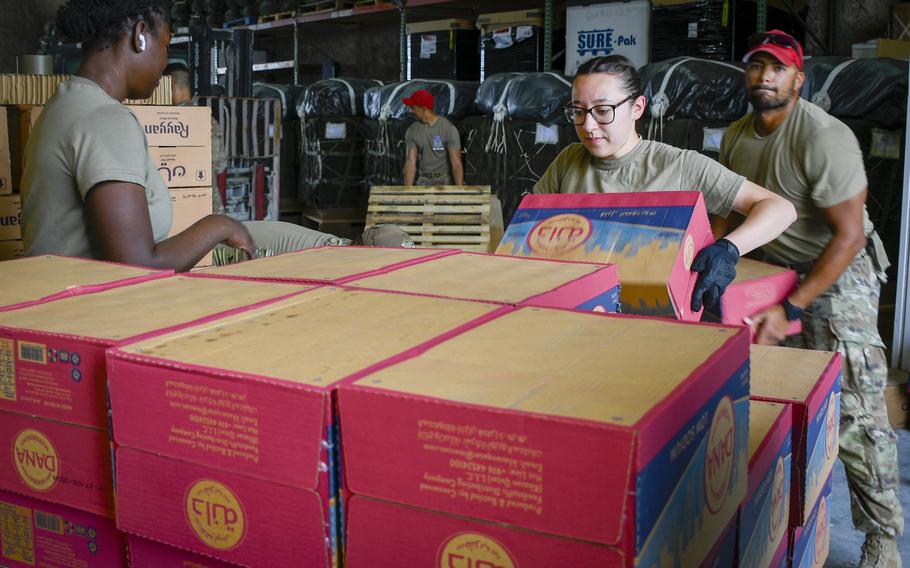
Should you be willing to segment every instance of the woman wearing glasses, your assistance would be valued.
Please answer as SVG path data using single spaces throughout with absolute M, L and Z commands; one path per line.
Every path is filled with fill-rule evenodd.
M 725 217 L 733 210 L 747 217 L 737 229 L 699 253 L 692 265 L 692 270 L 701 273 L 692 300 L 692 310 L 699 311 L 703 304 L 714 305 L 735 275 L 735 266 L 740 256 L 776 238 L 796 219 L 795 209 L 788 201 L 732 172 L 713 160 L 695 151 L 681 149 L 651 140 L 643 140 L 636 132 L 635 123 L 644 113 L 647 100 L 643 97 L 640 75 L 632 63 L 624 56 L 610 55 L 588 60 L 579 67 L 573 82 L 572 101 L 565 108 L 566 119 L 574 124 L 581 143 L 570 145 L 561 152 L 535 186 L 535 193 L 608 193 L 659 190 L 697 190 L 703 193 L 708 213 Z

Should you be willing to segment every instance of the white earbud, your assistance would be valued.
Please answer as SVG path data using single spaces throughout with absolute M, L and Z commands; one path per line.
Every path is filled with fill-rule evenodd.
M 139 50 L 141 51 L 145 51 L 146 49 L 146 40 L 144 35 L 140 34 L 138 40 L 139 38 Z

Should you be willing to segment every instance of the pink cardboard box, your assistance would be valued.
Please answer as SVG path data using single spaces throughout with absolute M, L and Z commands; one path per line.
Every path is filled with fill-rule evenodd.
M 173 271 L 153 269 L 99 261 L 50 255 L 44 255 L 17 259 L 0 263 L 0 309 L 11 309 L 56 298 L 98 291 L 109 288 L 173 275 Z
M 824 566 L 829 551 L 830 537 L 830 514 L 828 502 L 831 496 L 831 478 L 830 476 L 822 487 L 822 491 L 815 506 L 806 521 L 805 526 L 789 528 L 790 548 L 790 568 L 816 568 Z
M 156 542 L 131 535 L 126 535 L 130 568 L 233 568 L 238 565 L 223 562 L 204 556 Z
M 0 476 L 0 488 L 83 510 L 94 514 L 114 518 L 113 486 L 110 450 L 110 439 L 107 430 L 76 425 L 3 411 L 0 411 Z
M 476 302 L 323 287 L 232 317 L 171 332 L 108 351 L 108 367 L 114 438 L 120 446 L 116 455 L 118 526 L 127 532 L 230 562 L 253 566 L 288 566 L 305 558 L 309 566 L 334 566 L 339 553 L 337 496 L 339 479 L 334 389 L 345 378 L 383 364 L 385 360 L 453 331 L 475 320 L 514 308 Z
M 416 248 L 346 247 L 326 246 L 287 253 L 236 264 L 194 271 L 192 276 L 301 283 L 338 285 L 360 278 L 385 272 L 438 257 L 457 253 L 457 250 L 448 250 Z
M 738 522 L 739 518 L 735 516 L 718 539 L 706 558 L 701 564 L 702 568 L 727 568 L 736 566 L 737 550 Z
M 789 516 L 790 488 L 792 461 L 792 405 L 753 400 L 750 407 L 749 460 L 749 482 L 746 498 L 740 509 L 738 566 L 745 568 L 757 568 L 785 566 L 787 561 L 787 524 Z
M 621 286 L 620 295 L 623 313 L 663 316 L 692 321 L 699 320 L 701 312 L 691 313 L 690 302 L 697 275 L 690 270 L 695 254 L 713 241 L 702 195 L 698 192 L 647 192 L 641 193 L 601 194 L 528 195 L 524 198 L 512 219 L 496 252 L 501 254 L 617 264 Z
M 625 565 L 654 566 L 667 555 L 686 567 L 699 565 L 734 518 L 746 490 L 748 411 L 748 335 L 745 329 L 565 310 L 523 307 L 477 325 L 393 364 L 339 386 L 344 480 L 350 493 L 614 547 Z
M 746 319 L 768 308 L 781 303 L 796 288 L 798 277 L 794 270 L 746 258 L 742 258 L 737 265 L 735 279 L 727 288 L 720 301 L 720 315 L 712 314 L 711 320 L 733 325 L 747 325 Z M 801 321 L 792 321 L 787 330 L 788 336 L 801 332 Z
M 838 353 L 769 346 L 753 345 L 751 349 L 751 399 L 790 404 L 793 408 L 790 526 L 803 526 L 822 492 L 824 484 L 830 475 L 839 450 L 840 388 L 843 361 Z
M 346 530 L 346 566 L 353 568 L 368 566 L 372 568 L 429 567 L 481 568 L 492 567 L 551 568 L 561 566 L 577 568 L 607 568 L 624 566 L 622 552 L 615 548 L 576 540 L 564 539 L 464 517 L 354 495 L 348 503 Z
M 516 257 L 477 253 L 458 253 L 435 258 L 416 264 L 348 282 L 347 287 L 399 292 L 421 295 L 483 301 L 512 305 L 532 305 L 544 307 L 558 307 L 597 311 L 616 312 L 619 308 L 619 284 L 616 267 L 612 265 Z
M 8 568 L 59 567 L 86 567 L 123 568 L 127 566 L 123 537 L 116 529 L 113 520 L 77 510 L 11 493 L 0 491 L 0 564 Z

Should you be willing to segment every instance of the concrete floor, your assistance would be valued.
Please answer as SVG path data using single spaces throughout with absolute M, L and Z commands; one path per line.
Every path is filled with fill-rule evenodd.
M 829 502 L 831 514 L 831 539 L 828 559 L 825 566 L 829 568 L 845 568 L 857 566 L 864 535 L 853 528 L 850 511 L 849 496 L 844 469 L 838 460 L 835 465 L 832 487 L 832 496 Z M 900 497 L 906 519 L 910 511 L 910 430 L 897 430 L 901 478 Z M 902 560 L 905 567 L 910 568 L 910 531 L 905 531 L 899 542 Z

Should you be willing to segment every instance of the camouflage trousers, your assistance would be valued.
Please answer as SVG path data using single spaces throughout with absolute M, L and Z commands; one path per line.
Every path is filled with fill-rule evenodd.
M 896 437 L 889 423 L 884 397 L 888 366 L 877 326 L 880 287 L 884 277 L 876 268 L 868 253 L 863 250 L 852 262 L 837 281 L 805 310 L 802 320 L 803 332 L 784 341 L 784 346 L 840 352 L 843 358 L 839 456 L 845 467 L 850 493 L 853 522 L 857 529 L 868 534 L 901 534 L 904 522 L 898 492 L 899 479 Z

